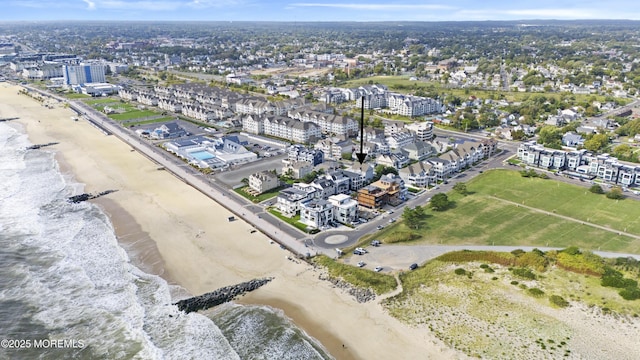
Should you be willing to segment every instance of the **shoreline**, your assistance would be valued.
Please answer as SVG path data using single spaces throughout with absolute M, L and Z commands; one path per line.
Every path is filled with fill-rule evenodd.
M 228 285 L 270 275 L 276 279 L 266 286 L 235 301 L 247 305 L 266 305 L 281 310 L 292 322 L 316 341 L 332 356 L 341 359 L 392 358 L 401 352 L 412 358 L 459 358 L 460 354 L 447 348 L 427 331 L 413 329 L 390 317 L 378 303 L 359 304 L 348 295 L 317 278 L 317 270 L 306 263 L 287 260 L 289 253 L 270 243 L 268 237 L 261 233 L 250 234 L 252 226 L 243 221 L 227 222 L 228 210 L 170 174 L 156 170 L 157 166 L 138 152 L 132 152 L 127 144 L 114 136 L 106 136 L 85 121 L 75 122 L 69 121 L 71 110 L 61 108 L 47 109 L 31 98 L 17 94 L 18 86 L 0 85 L 0 116 L 17 115 L 32 143 L 60 141 L 51 151 L 55 152 L 61 173 L 84 185 L 86 193 L 114 189 L 119 190 L 103 199 L 92 200 L 109 216 L 121 246 L 126 250 L 131 262 L 146 272 L 161 276 L 170 284 L 177 284 L 193 295 L 198 295 Z

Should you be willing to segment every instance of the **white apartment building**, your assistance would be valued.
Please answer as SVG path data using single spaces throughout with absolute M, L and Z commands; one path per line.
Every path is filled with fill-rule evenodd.
M 358 202 L 354 199 L 347 195 L 343 194 L 339 194 L 328 197 L 328 202 L 331 203 L 334 208 L 333 213 L 335 221 L 345 224 L 350 224 L 354 222 L 358 217 Z

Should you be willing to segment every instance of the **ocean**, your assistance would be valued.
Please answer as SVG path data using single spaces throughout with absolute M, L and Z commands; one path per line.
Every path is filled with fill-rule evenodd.
M 264 306 L 248 306 L 229 303 L 203 313 L 183 314 L 173 305 L 175 294 L 184 294 L 184 290 L 155 275 L 146 273 L 133 265 L 126 251 L 119 245 L 110 220 L 100 208 L 90 202 L 68 203 L 67 197 L 83 192 L 83 186 L 60 172 L 51 149 L 25 150 L 31 144 L 18 123 L 0 122 L 0 244 L 0 359 L 329 359 L 333 358 L 317 342 L 298 328 L 279 310 Z

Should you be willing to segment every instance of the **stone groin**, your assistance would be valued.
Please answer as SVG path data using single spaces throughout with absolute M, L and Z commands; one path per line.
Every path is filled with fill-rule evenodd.
M 89 200 L 93 199 L 118 191 L 116 190 L 107 190 L 101 192 L 97 194 L 92 194 L 86 193 L 72 196 L 68 198 L 68 202 L 73 203 L 78 203 Z
M 41 149 L 39 148 L 55 145 L 60 143 L 56 142 L 48 142 L 50 143 L 40 144 L 35 144 L 27 147 L 26 149 L 28 150 Z
M 203 310 L 231 301 L 240 296 L 248 292 L 255 290 L 271 281 L 274 278 L 263 278 L 261 279 L 256 279 L 238 284 L 224 287 L 216 290 L 215 291 L 179 301 L 173 305 L 178 305 L 178 309 L 187 313 Z

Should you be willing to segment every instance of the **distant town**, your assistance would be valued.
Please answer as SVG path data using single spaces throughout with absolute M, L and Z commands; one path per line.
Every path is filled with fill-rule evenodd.
M 0 80 L 25 84 L 24 94 L 41 100 L 44 106 L 56 106 L 62 102 L 42 95 L 45 91 L 63 99 L 78 100 L 152 145 L 254 203 L 262 203 L 275 216 L 308 233 L 344 226 L 353 228 L 447 183 L 472 168 L 476 174 L 495 166 L 517 165 L 632 192 L 640 185 L 640 121 L 636 110 L 640 70 L 637 42 L 640 30 L 635 22 L 613 21 L 565 22 L 560 21 L 453 23 L 445 28 L 435 23 L 364 24 L 346 23 L 134 23 L 110 24 L 0 23 Z M 357 160 L 357 152 L 367 155 L 362 163 Z

